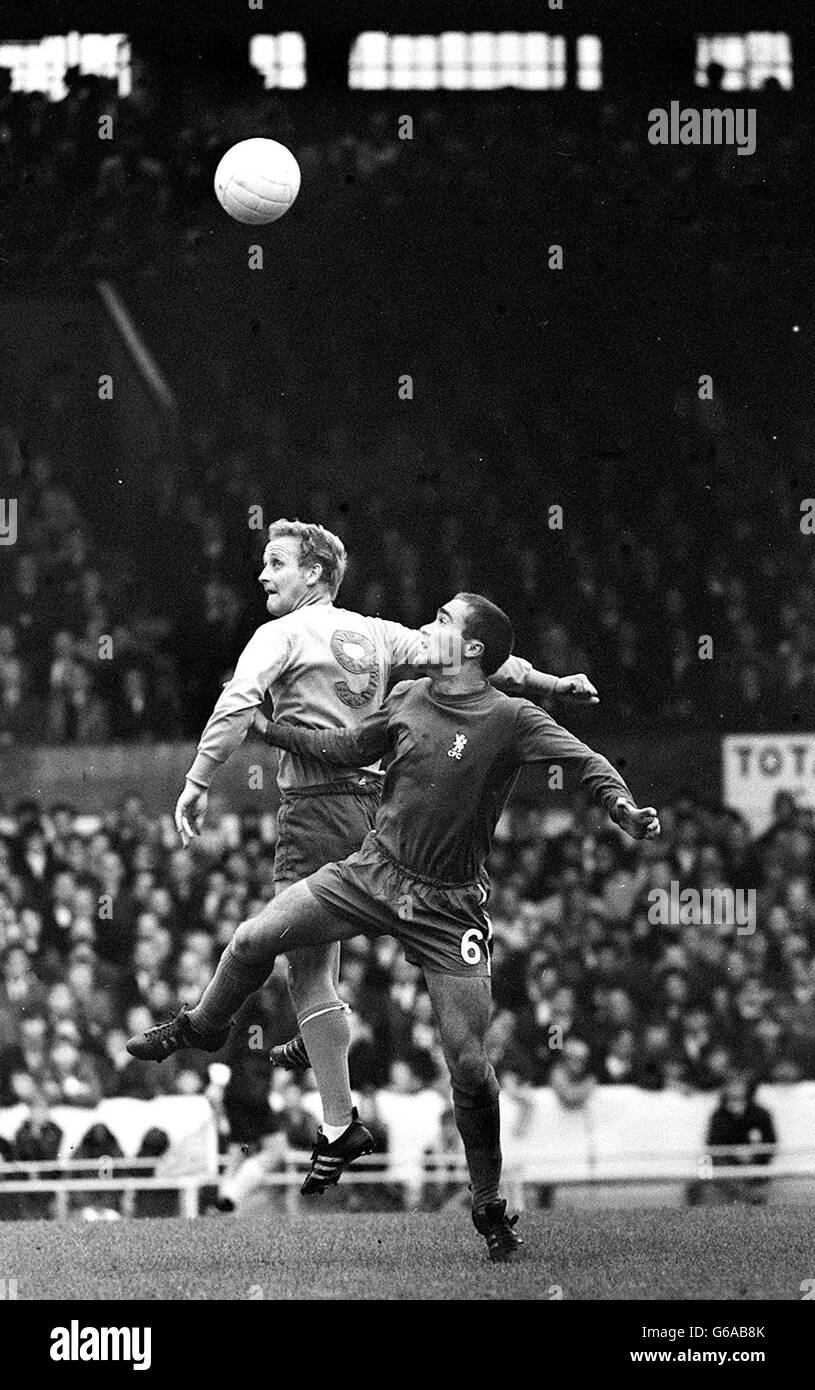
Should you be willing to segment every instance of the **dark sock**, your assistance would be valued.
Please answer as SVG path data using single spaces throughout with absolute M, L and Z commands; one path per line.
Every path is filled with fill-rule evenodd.
M 263 965 L 242 962 L 233 954 L 230 943 L 223 952 L 214 976 L 205 990 L 200 1001 L 189 1013 L 189 1018 L 194 1028 L 203 1033 L 218 1033 L 229 1027 L 233 1015 L 249 996 L 264 984 L 273 966 L 273 961 L 267 960 Z
M 500 1142 L 499 1086 L 492 1067 L 484 1083 L 474 1091 L 464 1091 L 454 1084 L 453 1091 L 455 1119 L 464 1144 L 466 1159 L 471 1180 L 473 1209 L 479 1210 L 497 1200 L 502 1161 Z

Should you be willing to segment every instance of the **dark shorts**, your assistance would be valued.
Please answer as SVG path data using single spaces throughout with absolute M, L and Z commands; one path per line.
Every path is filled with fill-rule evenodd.
M 401 943 L 408 961 L 427 970 L 462 976 L 490 976 L 492 925 L 485 909 L 487 890 L 480 882 L 450 887 L 416 877 L 388 856 L 371 833 L 361 848 L 342 862 L 326 864 L 307 879 L 307 886 L 319 902 L 344 919 L 358 926 L 360 934 L 370 936 L 391 935 Z
M 381 779 L 362 776 L 358 778 L 283 793 L 277 819 L 278 831 L 274 869 L 276 891 L 306 878 L 324 865 L 344 858 L 358 850 L 374 823 L 381 796 Z

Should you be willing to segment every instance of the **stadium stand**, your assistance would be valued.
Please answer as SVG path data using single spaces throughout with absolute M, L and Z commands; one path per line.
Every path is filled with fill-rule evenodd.
M 0 740 L 7 747 L 149 743 L 196 738 L 241 646 L 263 615 L 256 580 L 261 533 L 247 528 L 247 509 L 318 518 L 345 537 L 352 559 L 342 596 L 347 604 L 415 624 L 458 588 L 490 591 L 516 618 L 518 651 L 557 674 L 585 668 L 601 689 L 606 728 L 634 730 L 646 715 L 674 727 L 731 729 L 807 728 L 815 694 L 815 557 L 798 523 L 815 422 L 792 328 L 806 314 L 793 276 L 789 302 L 766 302 L 762 277 L 804 241 L 812 221 L 803 129 L 774 127 L 775 93 L 759 94 L 766 139 L 749 162 L 722 148 L 690 161 L 680 148 L 647 159 L 627 135 L 638 113 L 616 100 L 580 106 L 563 97 L 555 124 L 544 101 L 524 129 L 501 130 L 499 97 L 488 112 L 417 98 L 414 142 L 398 142 L 381 99 L 360 102 L 343 135 L 325 138 L 317 105 L 257 94 L 242 105 L 190 109 L 170 128 L 99 80 L 82 80 L 62 103 L 0 90 L 0 186 L 25 188 L 25 212 L 1 223 L 3 267 L 19 301 L 30 277 L 61 306 L 91 299 L 100 280 L 116 285 L 179 399 L 181 443 L 140 515 L 153 543 L 145 558 L 113 496 L 127 438 L 93 435 L 94 470 L 77 469 L 88 438 L 63 340 L 46 367 L 15 378 L 0 431 L 0 483 L 25 518 L 24 543 L 4 550 L 0 613 Z M 508 1163 L 535 1187 L 615 1179 L 649 1152 L 641 1182 L 671 1179 L 681 1201 L 706 1152 L 706 1123 L 732 1068 L 750 1070 L 779 1130 L 778 1173 L 804 1165 L 815 1070 L 815 823 L 811 812 L 782 801 L 772 826 L 756 839 L 740 815 L 697 793 L 661 804 L 662 840 L 632 848 L 591 812 L 516 806 L 504 817 L 493 857 L 496 1015 L 489 1041 L 509 1109 Z M 195 854 L 179 849 L 169 816 L 154 817 L 133 794 L 120 809 L 78 814 L 70 805 L 5 804 L 0 828 L 0 1133 L 12 1163 L 38 1152 L 49 1173 L 97 1122 L 109 1126 L 129 1167 L 150 1128 L 176 1134 L 165 1112 L 199 1105 L 222 1158 L 248 1144 L 254 1156 L 281 1134 L 299 1151 L 313 1129 L 309 1088 L 276 1083 L 270 1104 L 264 1051 L 295 1027 L 280 970 L 246 1008 L 240 1028 L 260 1027 L 263 1047 L 226 1051 L 223 1095 L 197 1057 L 147 1069 L 124 1054 L 124 1037 L 195 998 L 239 919 L 271 894 L 274 830 L 269 818 L 218 812 Z M 443 1068 L 418 977 L 388 941 L 345 950 L 344 988 L 356 1021 L 350 1065 L 369 1120 L 417 1096 L 445 1135 Z M 330 245 L 314 218 L 282 226 L 265 271 L 246 289 L 246 235 L 225 224 L 211 194 L 211 171 L 224 148 L 251 129 L 289 142 L 333 229 Z M 756 888 L 756 932 L 738 938 L 706 921 L 675 930 L 648 921 L 647 892 L 680 876 L 690 887 Z M 611 358 L 597 290 L 634 265 L 631 293 L 616 306 L 629 353 Z M 577 283 L 549 274 L 540 250 L 543 187 L 548 240 L 585 257 Z M 111 110 L 121 133 L 114 154 L 94 134 L 97 112 Z M 408 370 L 416 377 L 415 411 L 406 416 L 395 382 Z M 572 361 L 557 322 L 566 314 L 586 357 Z M 531 272 L 523 306 L 513 288 L 519 258 Z M 284 276 L 301 318 L 286 317 L 277 287 Z M 338 280 L 357 286 L 352 311 L 330 291 Z M 697 660 L 698 634 L 712 634 L 716 660 Z M 714 400 L 697 398 L 700 372 L 714 375 Z M 549 505 L 564 506 L 564 530 L 549 530 Z M 225 245 L 241 273 L 217 276 Z M 30 1101 L 38 1118 L 14 1151 Z M 114 659 L 98 660 L 101 635 L 112 635 Z M 679 257 L 694 273 L 676 286 Z
M 762 275 L 802 242 L 809 219 L 805 197 L 788 195 L 808 153 L 788 95 L 757 92 L 764 139 L 750 161 L 723 147 L 692 159 L 680 148 L 640 157 L 629 136 L 639 111 L 618 101 L 558 102 L 556 138 L 546 101 L 502 134 L 500 104 L 420 102 L 412 142 L 395 139 L 384 97 L 345 107 L 336 138 L 325 138 L 326 112 L 305 94 L 283 106 L 271 93 L 190 109 L 168 130 L 102 80 L 82 79 L 56 104 L 22 92 L 0 95 L 1 178 L 23 180 L 25 213 L 3 228 L 5 267 L 19 297 L 28 279 L 63 302 L 93 298 L 100 282 L 115 284 L 178 397 L 182 444 L 177 458 L 158 460 L 153 498 L 137 495 L 155 542 L 148 575 L 130 546 L 119 472 L 134 444 L 124 433 L 85 496 L 77 496 L 82 391 L 59 350 L 4 422 L 3 483 L 27 517 L 12 584 L 4 593 L 0 642 L 0 738 L 89 742 L 103 730 L 120 740 L 196 735 L 242 642 L 261 616 L 255 581 L 260 537 L 246 525 L 250 505 L 271 515 L 315 515 L 344 535 L 353 559 L 343 592 L 346 603 L 415 624 L 455 589 L 487 589 L 513 613 L 522 651 L 555 672 L 587 668 L 602 688 L 608 719 L 627 721 L 654 714 L 691 725 L 713 720 L 740 731 L 759 728 L 769 705 L 779 726 L 802 727 L 815 694 L 815 561 L 798 524 L 814 421 L 796 353 L 801 301 L 767 304 Z M 222 149 L 248 129 L 290 141 L 323 216 L 276 228 L 264 271 L 246 271 L 246 233 L 227 225 L 211 194 L 210 171 Z M 602 286 L 634 264 L 638 275 L 615 312 L 630 349 L 612 354 L 595 312 Z M 593 249 L 578 278 L 548 271 L 540 249 L 540 189 L 546 187 L 546 241 Z M 119 134 L 114 153 L 93 134 L 93 112 L 113 113 Z M 94 661 L 99 633 L 116 634 L 114 667 Z M 565 316 L 586 356 L 572 362 L 558 325 Z M 416 394 L 407 411 L 395 384 L 410 367 Z M 647 472 L 648 505 L 621 511 L 620 498 L 639 496 Z M 713 636 L 715 661 L 697 660 L 701 633 Z M 714 399 L 698 399 L 700 372 L 713 375 Z M 564 530 L 549 530 L 549 505 L 564 507 Z M 691 260 L 695 273 L 677 288 L 673 267 Z M 330 291 L 338 281 L 357 285 L 351 301 Z M 33 597 L 58 597 L 34 620 Z M 525 265 L 524 300 L 517 299 L 517 263 Z M 721 323 L 738 324 L 722 353 Z M 319 230 L 331 216 L 330 245 Z
M 592 808 L 559 815 L 558 828 L 543 811 L 516 805 L 505 814 L 494 858 L 495 1016 L 488 1045 L 506 1092 L 521 1109 L 534 1094 L 533 1115 L 508 1162 L 537 1151 L 537 1180 L 544 1186 L 559 1153 L 574 1177 L 618 1177 L 633 1151 L 649 1154 L 662 1180 L 676 1139 L 676 1179 L 705 1151 L 705 1120 L 732 1068 L 746 1069 L 760 1081 L 780 1130 L 779 1171 L 799 1161 L 815 1074 L 815 908 L 811 880 L 815 832 L 812 815 L 782 801 L 777 820 L 761 838 L 750 842 L 738 815 L 687 803 L 662 810 L 664 839 L 651 845 L 625 843 Z M 187 1053 L 159 1067 L 133 1061 L 123 1050 L 125 1036 L 198 997 L 220 946 L 271 891 L 274 821 L 214 807 L 208 834 L 195 853 L 178 848 L 170 817 L 148 817 L 135 795 L 119 810 L 101 817 L 77 816 L 69 806 L 21 805 L 1 818 L 0 856 L 0 1098 L 3 1138 L 13 1141 L 19 1107 L 40 1099 L 70 1146 L 89 1120 L 88 1103 L 111 1107 L 171 1097 L 213 1098 L 210 1058 Z M 377 1096 L 434 1094 L 435 1124 L 441 1124 L 446 1094 L 445 1074 L 418 971 L 406 964 L 394 942 L 352 942 L 344 951 L 344 993 L 354 1011 L 351 1080 L 377 1114 Z M 311 1094 L 278 1078 L 270 1104 L 266 1049 L 287 1036 L 294 1024 L 281 969 L 243 1009 L 231 1044 L 217 1060 L 231 1069 L 218 1106 L 220 1148 L 262 1142 L 287 1127 Z M 734 886 L 746 880 L 757 885 L 756 932 L 736 937 L 733 927 L 706 921 L 676 929 L 648 921 L 648 892 L 681 871 L 684 883 Z M 556 1086 L 552 1069 L 566 1065 L 573 1040 L 585 1043 L 585 1088 Z M 125 1155 L 151 1126 L 168 1128 L 163 1114 L 129 1122 Z M 120 1133 L 102 1108 L 99 1120 Z

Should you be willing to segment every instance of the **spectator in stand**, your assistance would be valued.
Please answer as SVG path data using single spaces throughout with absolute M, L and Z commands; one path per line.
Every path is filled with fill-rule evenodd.
M 427 1149 L 437 1148 L 441 1137 L 441 1120 L 447 1106 L 441 1094 L 429 1084 L 435 1072 L 431 1062 L 423 1060 L 419 1054 L 413 1054 L 410 1060 L 394 1062 L 391 1067 L 389 1086 L 378 1093 L 376 1107 L 380 1122 L 384 1125 L 388 1138 L 389 1171 L 395 1183 L 399 1183 L 403 1204 L 408 1211 L 423 1204 L 426 1178 L 423 1159 Z
M 46 1019 L 42 1014 L 33 1013 L 19 1019 L 18 1040 L 0 1050 L 0 1106 L 12 1106 L 26 1099 L 30 1091 L 30 1082 L 42 1094 L 48 1060 L 48 1027 Z
M 714 1169 L 725 1167 L 769 1166 L 777 1140 L 775 1126 L 770 1112 L 754 1100 L 756 1082 L 746 1074 L 734 1074 L 726 1083 L 720 1095 L 719 1102 L 710 1119 L 706 1142 L 714 1151 L 710 1157 Z M 717 1178 L 714 1190 L 719 1198 L 729 1202 L 742 1201 L 757 1205 L 766 1202 L 769 1189 L 769 1180 L 762 1177 Z
M 460 1205 L 462 1193 L 461 1185 L 464 1168 L 464 1152 L 453 1109 L 449 1108 L 442 1112 L 439 1122 L 438 1136 L 425 1153 L 425 1165 L 429 1171 L 425 1192 L 425 1204 L 432 1211 L 449 1203 Z M 507 1182 L 505 1153 L 501 1180 Z
M 16 645 L 23 661 L 31 663 L 32 678 L 41 679 L 44 674 L 42 668 L 43 652 L 47 650 L 53 618 L 49 611 L 43 590 L 37 557 L 30 552 L 22 551 L 15 557 L 13 582 L 8 590 L 4 588 L 0 602 L 5 620 L 9 621 L 17 635 Z M 41 732 L 37 728 L 35 738 Z
M 304 1105 L 302 1089 L 295 1080 L 290 1079 L 285 1082 L 283 1091 L 279 1094 L 280 1113 L 283 1119 L 286 1142 L 290 1149 L 304 1153 L 309 1153 L 318 1139 L 319 1125 L 314 1113 Z
M 687 1094 L 720 1089 L 733 1066 L 749 1065 L 773 1083 L 815 1080 L 815 896 L 811 866 L 815 861 L 815 827 L 792 800 L 780 800 L 770 832 L 752 840 L 740 819 L 684 796 L 665 810 L 658 857 L 640 846 L 623 862 L 593 816 L 560 808 L 554 836 L 546 812 L 514 801 L 501 822 L 494 887 L 496 1013 L 489 1044 L 504 1070 L 514 1067 L 519 1087 L 550 1084 L 563 1105 L 585 1106 L 595 1084 L 631 1084 Z M 128 1058 L 123 1041 L 176 1010 L 180 990 L 192 995 L 199 970 L 224 946 L 252 903 L 270 896 L 270 839 L 261 816 L 232 816 L 214 798 L 206 840 L 195 855 L 178 850 L 173 829 L 131 798 L 117 810 L 81 819 L 74 808 L 21 803 L 0 817 L 0 1092 L 6 1103 L 25 1104 L 46 1085 L 55 1102 L 90 1101 L 96 1096 L 202 1094 L 209 1072 L 171 1059 L 158 1069 Z M 359 940 L 345 952 L 343 989 L 352 1009 L 352 1076 L 361 1112 L 372 1116 L 384 1090 L 394 1153 L 404 1116 L 416 1112 L 434 1144 L 429 1118 L 447 1103 L 435 1085 L 438 1057 L 420 977 L 391 943 Z M 309 1092 L 278 1090 L 270 1113 L 267 1047 L 288 1037 L 293 1025 L 279 971 L 252 1000 L 225 1063 L 233 1070 L 228 1107 L 221 1105 L 225 1143 L 254 1142 L 287 1129 L 308 1130 Z M 717 884 L 736 874 L 757 890 L 756 932 L 742 937 L 701 922 L 676 929 L 648 922 L 647 891 L 686 873 Z M 53 1067 L 54 1049 L 62 1049 L 59 1075 Z M 420 1182 L 421 1154 L 409 1181 Z
M 644 1089 L 654 1091 L 663 1089 L 665 1085 L 667 1065 L 672 1061 L 677 1061 L 671 1037 L 671 1030 L 665 1023 L 653 1022 L 645 1025 L 638 1052 L 635 1074 L 635 1083 Z
M 349 1058 L 349 1070 L 350 1082 L 353 1090 L 372 1091 L 382 1080 L 383 1058 L 376 1045 L 373 1027 L 357 1011 L 352 1011 L 349 1017 L 350 1031 Z
M 21 1124 L 14 1138 L 12 1149 L 14 1160 L 27 1163 L 45 1163 L 58 1157 L 64 1133 L 51 1115 L 47 1104 L 32 1086 L 29 1102 L 29 1115 Z M 51 1216 L 54 1204 L 54 1196 L 50 1193 L 21 1195 L 19 1206 L 19 1215 L 28 1219 L 42 1219 Z M 57 1176 L 58 1169 L 41 1171 L 38 1176 L 43 1180 Z
M 17 636 L 13 626 L 5 625 L 0 628 L 0 744 L 11 744 L 19 741 L 32 732 L 27 706 L 24 696 L 28 682 L 28 672 L 26 664 L 17 652 Z
M 178 1196 L 175 1192 L 158 1189 L 136 1190 L 134 1197 L 133 1214 L 137 1217 L 152 1217 L 173 1216 L 178 1214 Z M 134 1169 L 132 1175 L 140 1177 L 153 1177 L 161 1175 L 161 1161 L 170 1149 L 170 1139 L 166 1131 L 158 1127 L 151 1127 L 144 1135 L 136 1157 L 140 1160 L 155 1160 L 154 1166 Z
M 636 1085 L 637 1068 L 636 1063 L 636 1041 L 634 1032 L 628 1027 L 619 1031 L 612 1040 L 608 1051 L 603 1059 L 598 1071 L 598 1082 L 605 1085 Z
M 530 1195 L 537 1206 L 548 1206 L 551 1202 L 551 1188 L 543 1183 L 527 1184 L 522 1180 L 524 1161 L 528 1155 L 528 1137 L 534 1120 L 535 1102 L 534 1093 L 526 1077 L 510 1069 L 497 1073 L 501 1090 L 502 1146 L 504 1161 L 502 1180 L 512 1191 L 511 1205 L 520 1210 L 524 1210 Z
M 59 743 L 102 744 L 110 741 L 110 722 L 106 705 L 95 690 L 93 673 L 86 664 L 69 658 L 58 657 L 52 668 L 51 691 L 48 714 L 48 741 Z
M 75 1160 L 92 1162 L 96 1166 L 87 1175 L 99 1179 L 114 1178 L 113 1160 L 124 1158 L 124 1153 L 116 1137 L 105 1124 L 97 1122 L 91 1125 L 80 1140 L 73 1154 Z M 93 1188 L 84 1192 L 80 1190 L 70 1193 L 69 1210 L 80 1213 L 83 1219 L 87 1220 L 119 1218 L 122 1213 L 122 1196 L 114 1190 L 108 1191 Z
M 99 965 L 91 948 L 78 946 L 71 953 L 67 972 L 66 981 L 73 994 L 77 1017 L 80 1022 L 84 1036 L 95 1044 L 99 1043 L 116 1020 L 116 1003 L 112 990 L 101 985 L 98 980 Z
M 55 1027 L 55 1040 L 50 1051 L 44 1084 L 45 1098 L 53 1105 L 71 1105 L 93 1108 L 102 1099 L 102 1089 L 97 1071 L 90 1057 L 80 1051 L 78 1029 L 69 1019 Z
M 128 666 L 123 673 L 113 706 L 113 736 L 117 741 L 132 742 L 151 742 L 154 736 L 156 717 L 147 671 L 138 666 Z
M 665 974 L 661 983 L 660 995 L 653 1006 L 653 1016 L 655 1020 L 663 1019 L 676 1031 L 680 1031 L 689 1000 L 689 988 L 686 976 L 682 971 L 672 968 Z
M 514 1014 L 508 1010 L 500 1010 L 495 1013 L 488 1029 L 485 1044 L 488 1057 L 496 1072 L 505 1069 L 512 1073 L 529 1078 L 533 1073 L 535 1063 L 518 1037 L 518 1020 Z
M 573 1036 L 566 1039 L 563 1045 L 562 1057 L 552 1066 L 550 1074 L 550 1084 L 561 1105 L 568 1110 L 581 1109 L 587 1104 L 597 1084 L 597 1078 L 590 1070 L 590 1047 L 582 1039 Z
M 53 658 L 50 667 L 48 679 L 49 692 L 48 725 L 48 737 L 51 742 L 62 742 L 65 738 L 69 710 L 72 702 L 72 692 L 81 666 L 75 655 L 74 639 L 70 631 L 60 630 L 54 634 L 52 645 Z
M 49 887 L 54 871 L 53 856 L 39 823 L 25 825 L 13 843 L 14 854 L 12 860 L 15 870 L 22 880 L 27 902 L 41 913 L 47 908 Z M 17 807 L 18 821 L 23 819 L 22 809 Z
M 712 1041 L 709 1014 L 704 1008 L 694 1007 L 687 1012 L 682 1021 L 680 1033 L 680 1054 L 685 1063 L 686 1073 L 691 1084 L 697 1090 L 709 1090 L 715 1088 L 716 1080 L 711 1074 L 708 1064 L 708 1057 Z
M 0 1048 L 16 1043 L 23 1017 L 27 1014 L 41 1011 L 45 1003 L 45 990 L 33 971 L 28 955 L 22 945 L 8 946 L 0 960 Z

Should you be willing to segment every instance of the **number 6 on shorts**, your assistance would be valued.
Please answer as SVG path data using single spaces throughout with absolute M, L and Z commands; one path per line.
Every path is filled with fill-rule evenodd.
M 483 933 L 478 927 L 466 929 L 462 936 L 460 946 L 461 955 L 466 964 L 475 965 L 482 961 L 481 946 L 483 939 Z

